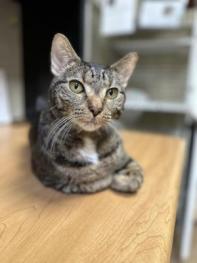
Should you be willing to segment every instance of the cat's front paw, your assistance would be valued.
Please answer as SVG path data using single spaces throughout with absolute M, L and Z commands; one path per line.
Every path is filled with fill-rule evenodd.
M 128 192 L 133 193 L 137 191 L 142 185 L 144 176 L 143 175 L 143 171 L 140 165 L 134 161 L 130 163 L 129 163 L 127 167 L 114 175 L 113 178 L 111 186 L 112 189 L 123 192 Z

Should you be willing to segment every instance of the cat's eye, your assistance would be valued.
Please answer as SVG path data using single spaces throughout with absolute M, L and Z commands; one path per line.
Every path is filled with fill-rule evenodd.
M 80 81 L 75 80 L 71 80 L 69 83 L 69 87 L 71 91 L 77 94 L 79 94 L 84 92 L 84 88 L 82 84 L 83 83 L 78 82 Z
M 118 95 L 118 91 L 119 92 L 117 88 L 111 88 L 107 90 L 106 94 L 107 98 L 111 99 L 115 99 Z

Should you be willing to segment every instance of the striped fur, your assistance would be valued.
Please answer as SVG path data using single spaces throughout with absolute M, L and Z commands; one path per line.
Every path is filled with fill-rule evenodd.
M 117 132 L 110 124 L 111 120 L 119 117 L 124 108 L 125 96 L 125 85 L 133 71 L 136 61 L 136 55 L 128 55 L 115 64 L 107 67 L 82 61 L 76 54 L 72 48 L 67 38 L 58 33 L 53 40 L 51 55 L 51 68 L 54 78 L 49 89 L 49 101 L 47 109 L 42 112 L 37 127 L 32 127 L 30 134 L 31 147 L 32 151 L 32 168 L 37 177 L 47 186 L 52 187 L 65 193 L 91 193 L 103 190 L 108 187 L 118 191 L 129 192 L 134 192 L 139 189 L 143 181 L 143 173 L 141 167 L 125 153 L 121 140 Z M 73 80 L 83 86 L 82 92 L 77 94 L 70 88 L 70 84 Z M 115 98 L 111 99 L 106 94 L 110 88 L 115 88 L 118 90 Z

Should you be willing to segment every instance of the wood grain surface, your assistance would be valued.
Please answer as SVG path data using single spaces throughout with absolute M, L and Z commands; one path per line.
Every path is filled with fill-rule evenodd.
M 141 163 L 145 171 L 145 183 L 137 195 L 119 194 L 109 190 L 91 195 L 76 195 L 66 196 L 52 189 L 46 188 L 33 176 L 30 167 L 30 156 L 27 135 L 28 125 L 20 125 L 0 127 L 0 263 L 7 263 L 66 263 L 114 263 L 118 262 L 125 263 L 129 262 L 136 263 L 162 263 L 170 262 L 170 258 L 180 181 L 184 158 L 185 144 L 181 139 L 166 136 L 134 132 L 122 132 L 125 147 L 129 153 Z

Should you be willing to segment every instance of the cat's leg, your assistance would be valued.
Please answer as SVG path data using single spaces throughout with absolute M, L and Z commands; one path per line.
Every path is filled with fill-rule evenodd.
M 88 168 L 84 168 L 80 171 L 76 168 L 70 168 L 70 170 L 65 168 L 66 173 L 58 171 L 56 167 L 50 162 L 43 162 L 39 161 L 44 159 L 42 158 L 32 158 L 32 167 L 35 174 L 38 178 L 45 186 L 50 187 L 67 194 L 74 193 L 92 193 L 104 190 L 110 186 L 112 181 L 112 177 L 111 173 L 103 175 L 103 173 L 98 172 L 94 169 L 90 172 Z M 82 176 L 89 174 L 91 176 Z M 81 176 L 79 175 L 81 171 Z
M 72 184 L 62 185 L 61 189 L 58 189 L 65 193 L 67 194 L 72 193 L 93 193 L 101 191 L 107 188 L 111 185 L 112 181 L 112 176 L 109 175 L 109 176 L 104 177 L 100 179 L 96 180 L 92 182 L 85 183 Z
M 121 168 L 116 171 L 115 172 L 112 179 L 111 188 L 117 191 L 126 192 L 136 192 L 141 186 L 143 182 L 143 171 L 140 165 L 135 161 L 131 159 L 128 159 L 128 160 Z
M 54 188 L 57 190 L 62 192 L 66 194 L 77 193 L 92 193 L 101 191 L 107 188 L 111 185 L 112 180 L 112 176 L 108 176 L 93 182 L 84 183 L 86 182 L 80 183 L 70 183 L 70 181 L 69 179 L 66 183 L 66 180 L 62 180 L 54 177 L 55 176 L 49 176 L 36 173 L 38 174 L 36 174 L 38 178 L 45 186 Z

